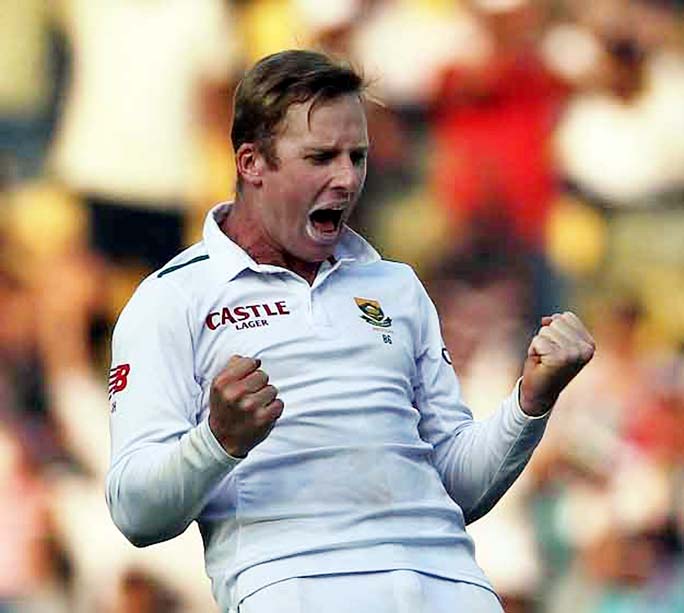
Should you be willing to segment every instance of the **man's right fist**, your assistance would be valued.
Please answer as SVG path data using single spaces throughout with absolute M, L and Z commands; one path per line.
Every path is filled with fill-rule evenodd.
M 268 375 L 259 368 L 262 360 L 234 355 L 230 359 L 225 369 L 216 376 L 211 384 L 209 425 L 212 432 L 227 453 L 234 457 L 245 457 L 249 451 L 266 437 L 282 413 L 284 406 L 283 402 L 277 398 L 277 389 L 268 383 Z

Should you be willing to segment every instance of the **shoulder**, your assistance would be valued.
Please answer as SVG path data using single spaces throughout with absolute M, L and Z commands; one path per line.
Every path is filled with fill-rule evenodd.
M 426 292 L 414 269 L 409 264 L 384 259 L 380 259 L 373 262 L 351 267 L 350 272 L 353 276 L 354 283 L 366 288 L 371 287 L 380 295 L 390 296 L 400 299 L 409 309 L 420 308 L 425 301 Z
M 189 280 L 201 278 L 208 275 L 208 261 L 210 258 L 203 242 L 198 242 L 181 252 L 159 269 L 150 275 L 147 279 L 166 279 L 160 284 L 167 283 L 172 283 L 183 287 Z
M 202 242 L 195 244 L 181 252 L 159 269 L 153 272 L 141 282 L 119 316 L 116 328 L 129 327 L 136 328 L 141 325 L 149 325 L 152 321 L 185 319 L 192 308 L 194 296 L 198 295 L 202 286 L 210 282 L 209 272 L 207 265 L 209 256 Z
M 422 288 L 422 284 L 414 269 L 409 264 L 385 259 L 382 259 L 367 266 L 369 273 L 377 277 L 384 284 L 388 283 L 406 290 L 414 292 Z
M 384 259 L 380 259 L 373 262 L 354 267 L 356 274 L 365 274 L 394 281 L 400 281 L 414 283 L 418 280 L 416 273 L 411 266 L 405 263 Z
M 433 301 L 428 292 L 423 282 L 412 266 L 406 263 L 382 259 L 371 266 L 377 266 L 377 271 L 378 277 L 382 279 L 385 285 L 391 284 L 402 296 L 405 301 L 422 314 L 427 316 L 436 311 Z
M 210 265 L 210 257 L 203 242 L 198 242 L 184 250 L 177 255 L 160 268 L 149 275 L 138 288 L 142 293 L 167 295 L 172 292 L 185 296 L 187 300 L 191 301 L 193 295 L 212 282 L 212 277 Z

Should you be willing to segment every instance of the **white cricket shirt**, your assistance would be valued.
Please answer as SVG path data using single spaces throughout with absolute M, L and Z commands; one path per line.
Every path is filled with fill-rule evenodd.
M 529 419 L 518 407 L 516 388 L 489 420 L 476 423 L 460 399 L 459 384 L 443 346 L 437 312 L 410 266 L 384 261 L 360 236 L 345 228 L 333 263 L 324 262 L 313 284 L 280 267 L 258 264 L 222 233 L 217 222 L 230 206 L 223 204 L 208 213 L 203 239 L 142 283 L 122 313 L 114 331 L 112 371 L 110 375 L 112 462 L 107 481 L 107 502 L 116 525 L 135 544 L 141 546 L 172 538 L 197 519 L 204 540 L 206 566 L 218 604 L 225 610 L 265 585 L 290 577 L 349 572 L 409 569 L 492 588 L 475 561 L 473 543 L 463 527 L 490 509 L 519 474 L 542 435 L 547 419 Z M 210 383 L 234 354 L 259 358 L 286 407 L 269 436 L 240 461 L 230 458 L 214 437 L 207 424 Z

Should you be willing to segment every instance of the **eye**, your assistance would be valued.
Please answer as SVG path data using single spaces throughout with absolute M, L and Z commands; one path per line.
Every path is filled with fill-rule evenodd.
M 323 165 L 327 163 L 333 159 L 334 154 L 330 152 L 320 152 L 307 156 L 307 159 L 311 161 L 314 165 Z
M 355 151 L 350 154 L 350 158 L 353 164 L 356 166 L 362 165 L 366 160 L 367 156 L 367 151 Z

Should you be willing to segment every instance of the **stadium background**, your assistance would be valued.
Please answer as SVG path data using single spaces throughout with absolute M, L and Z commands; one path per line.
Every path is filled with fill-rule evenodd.
M 487 415 L 512 386 L 540 313 L 559 308 L 576 310 L 587 322 L 599 343 L 595 359 L 563 395 L 544 440 L 525 474 L 495 510 L 471 526 L 479 560 L 512 612 L 609 613 L 684 611 L 684 12 L 676 0 L 232 0 L 0 0 L 0 612 L 134 612 L 215 610 L 202 569 L 200 538 L 194 525 L 179 540 L 136 551 L 113 527 L 104 503 L 103 479 L 108 463 L 107 339 L 117 313 L 139 280 L 178 246 L 197 239 L 204 213 L 216 201 L 229 199 L 234 178 L 228 137 L 231 92 L 243 68 L 264 54 L 288 47 L 316 47 L 351 57 L 373 82 L 369 116 L 372 141 L 367 189 L 354 222 L 388 257 L 411 262 L 430 286 L 465 396 L 478 418 Z

